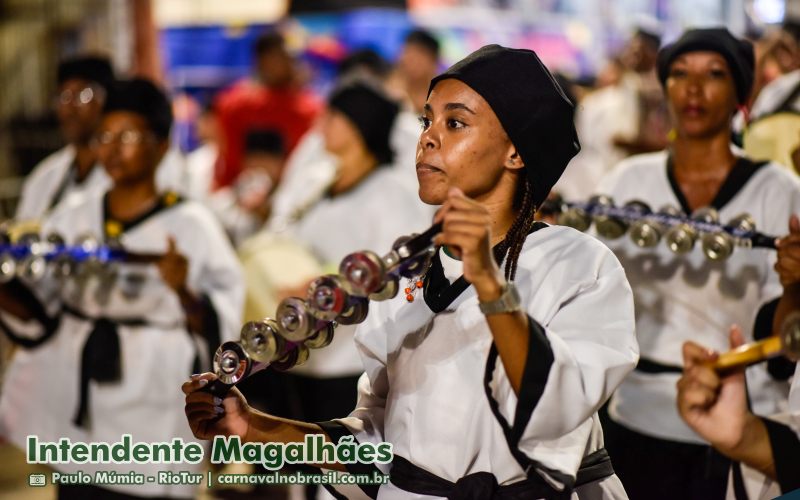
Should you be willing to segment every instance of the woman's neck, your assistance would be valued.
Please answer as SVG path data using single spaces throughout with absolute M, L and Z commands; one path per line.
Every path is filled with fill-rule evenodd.
M 113 218 L 123 221 L 134 219 L 152 208 L 157 203 L 158 197 L 157 189 L 153 180 L 144 181 L 144 182 L 120 185 L 114 185 L 109 192 L 109 210 Z
M 354 148 L 336 156 L 340 165 L 345 166 L 340 171 L 329 192 L 333 196 L 347 192 L 362 182 L 374 169 L 378 167 L 378 162 L 374 155 L 364 149 L 358 148 Z
M 96 155 L 94 151 L 88 143 L 79 143 L 75 145 L 75 163 L 77 167 L 76 181 L 80 183 L 88 176 L 95 165 L 96 161 Z
M 683 137 L 676 138 L 672 149 L 673 163 L 676 175 L 690 179 L 696 178 L 701 179 L 712 177 L 724 177 L 734 165 L 736 158 L 730 147 L 730 130 L 726 129 L 712 137 L 699 139 Z
M 516 191 L 517 176 L 510 174 L 504 174 L 497 187 L 485 195 L 476 197 L 476 201 L 478 201 L 488 210 L 491 220 L 491 243 L 493 246 L 501 242 L 506 236 L 519 212 L 513 206 L 514 194 Z

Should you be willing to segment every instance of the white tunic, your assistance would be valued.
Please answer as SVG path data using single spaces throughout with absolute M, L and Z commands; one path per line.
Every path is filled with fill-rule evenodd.
M 617 240 L 603 240 L 615 253 L 624 267 L 634 293 L 636 309 L 636 327 L 642 358 L 665 365 L 682 367 L 682 344 L 690 340 L 721 352 L 728 349 L 728 332 L 731 324 L 741 325 L 747 341 L 752 341 L 755 317 L 762 305 L 781 296 L 782 288 L 774 269 L 776 251 L 767 249 L 737 249 L 726 262 L 712 262 L 705 257 L 698 243 L 692 252 L 684 256 L 674 255 L 663 242 L 651 249 L 639 249 L 626 236 Z M 676 405 L 678 373 L 647 373 L 635 370 L 623 382 L 611 400 L 610 413 L 613 419 L 638 432 L 663 439 L 699 444 L 704 443 L 679 417 Z M 800 212 L 800 183 L 780 167 L 771 164 L 761 167 L 719 211 L 723 223 L 743 213 L 748 213 L 754 218 L 758 231 L 778 237 L 787 233 L 790 214 Z M 644 201 L 656 211 L 665 205 L 681 206 L 667 176 L 667 152 L 660 152 L 628 158 L 602 183 L 596 192 L 611 195 L 618 206 L 635 199 Z M 754 412 L 767 416 L 785 410 L 789 383 L 772 379 L 763 364 L 748 370 L 748 388 Z
M 317 194 L 327 189 L 331 184 L 336 175 L 336 158 L 326 151 L 323 136 L 318 128 L 311 128 L 303 137 L 287 161 L 281 181 L 272 197 L 272 215 L 266 226 L 271 230 L 283 229 L 293 214 L 315 199 Z M 416 115 L 402 110 L 397 116 L 390 135 L 390 145 L 395 153 L 395 157 L 390 167 L 395 172 L 390 181 L 394 185 L 405 189 L 416 198 L 418 189 L 415 166 L 416 145 L 419 139 L 420 127 Z M 432 218 L 434 209 L 427 206 L 428 212 Z M 424 206 L 420 201 L 416 200 L 415 204 Z
M 519 259 L 516 281 L 525 312 L 541 326 L 538 336 L 532 334 L 526 370 L 520 394 L 526 394 L 523 404 L 518 401 L 498 357 L 493 371 L 487 375 L 493 338 L 472 287 L 467 288 L 442 313 L 433 314 L 420 295 L 410 304 L 402 296 L 373 305 L 366 323 L 359 326 L 356 339 L 367 373 L 360 379 L 358 407 L 349 417 L 337 420 L 360 442 L 391 442 L 395 454 L 452 483 L 472 472 L 491 471 L 501 486 L 521 481 L 527 476 L 512 450 L 535 462 L 533 469 L 557 488 L 574 479 L 582 457 L 602 447 L 602 431 L 594 414 L 637 361 L 639 349 L 635 340 L 632 295 L 622 267 L 610 251 L 597 241 L 570 228 L 553 226 L 535 232 L 527 238 Z M 588 485 L 593 490 L 583 498 L 626 498 L 617 477 L 612 476 Z M 379 500 L 432 497 L 407 493 L 391 483 L 380 487 Z M 545 378 L 532 374 L 527 368 L 546 366 L 548 355 L 553 357 Z M 506 437 L 500 415 L 520 438 L 512 443 Z M 452 265 L 444 263 L 446 278 L 454 280 Z M 527 396 L 536 387 L 541 389 L 538 399 Z M 580 488 L 572 496 L 583 495 Z
M 183 395 L 179 387 L 192 372 L 195 357 L 199 352 L 208 370 L 208 354 L 201 340 L 187 331 L 184 312 L 177 296 L 162 280 L 155 265 L 121 265 L 116 285 L 106 295 L 107 303 L 97 302 L 98 279 L 92 278 L 81 293 L 71 281 L 60 295 L 60 300 L 89 317 L 140 318 L 147 322 L 144 326 L 118 325 L 122 374 L 119 382 L 98 383 L 92 379 L 89 390 L 89 429 L 76 427 L 72 422 L 77 410 L 81 353 L 93 324 L 68 313 L 62 313 L 60 326 L 52 338 L 36 349 L 18 349 L 9 368 L 0 398 L 0 433 L 12 443 L 24 449 L 26 435 L 38 435 L 41 441 L 56 441 L 63 436 L 81 442 L 98 441 L 116 443 L 124 433 L 131 433 L 134 442 L 170 442 L 175 438 L 194 441 L 183 411 Z M 221 341 L 237 338 L 243 297 L 242 278 L 235 255 L 221 229 L 206 208 L 187 200 L 165 209 L 123 233 L 121 240 L 126 248 L 139 252 L 165 252 L 169 235 L 175 239 L 178 251 L 188 258 L 189 266 L 187 285 L 195 294 L 208 296 L 217 316 Z M 103 235 L 102 195 L 92 195 L 64 205 L 45 222 L 45 230 L 58 230 L 69 243 L 81 234 Z M 57 470 L 65 472 L 106 470 L 133 471 L 154 475 L 159 471 L 199 471 L 202 465 L 177 464 L 123 464 L 119 465 L 65 464 L 53 465 Z M 110 488 L 132 494 L 150 496 L 191 496 L 194 492 L 192 486 L 166 485 L 148 482 L 144 485 L 115 486 Z
M 96 164 L 82 182 L 76 183 L 70 174 L 75 158 L 75 148 L 69 145 L 52 154 L 39 163 L 25 180 L 15 215 L 16 221 L 33 221 L 43 218 L 60 203 L 71 197 L 104 192 L 111 187 L 111 181 L 101 164 Z M 188 191 L 186 168 L 182 154 L 174 148 L 170 148 L 157 168 L 156 184 L 161 192 L 172 191 L 184 194 Z M 59 200 L 54 205 L 54 199 L 64 186 Z
M 110 181 L 101 165 L 95 165 L 85 179 L 78 184 L 70 175 L 75 159 L 75 148 L 69 145 L 49 155 L 37 165 L 25 180 L 20 196 L 15 217 L 17 221 L 30 221 L 37 220 L 45 216 L 47 212 L 55 208 L 54 199 L 63 188 L 59 202 L 63 201 L 72 196 L 78 196 L 85 193 L 105 191 L 110 185 Z

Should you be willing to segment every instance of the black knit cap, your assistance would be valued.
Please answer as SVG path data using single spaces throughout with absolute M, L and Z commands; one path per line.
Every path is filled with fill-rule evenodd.
M 670 66 L 678 56 L 689 52 L 704 51 L 711 51 L 719 54 L 727 61 L 736 89 L 738 102 L 741 104 L 746 102 L 751 92 L 754 79 L 754 57 L 753 46 L 749 41 L 737 39 L 725 28 L 688 29 L 676 42 L 666 46 L 659 51 L 657 61 L 657 68 L 659 79 L 664 87 L 669 74 Z
M 334 90 L 328 101 L 329 106 L 343 113 L 355 126 L 364 140 L 366 146 L 381 164 L 390 163 L 394 156 L 390 143 L 390 134 L 396 117 L 399 111 L 399 106 L 380 90 L 365 82 L 356 81 Z
M 139 78 L 116 81 L 111 87 L 104 108 L 104 114 L 116 111 L 129 111 L 143 116 L 152 132 L 161 140 L 168 139 L 173 119 L 171 104 L 166 94 L 150 80 Z
M 528 177 L 532 185 L 534 204 L 538 207 L 546 198 L 552 187 L 559 179 L 571 159 L 579 152 L 580 148 L 574 124 L 574 106 L 536 54 L 532 50 L 507 48 L 497 45 L 487 45 L 474 52 L 431 81 L 428 94 L 432 91 L 436 84 L 445 79 L 456 79 L 466 84 L 485 99 L 498 118 L 525 165 Z
M 61 85 L 66 81 L 70 79 L 79 79 L 94 82 L 106 89 L 111 85 L 114 79 L 113 70 L 110 62 L 108 58 L 97 56 L 84 56 L 64 60 L 58 65 L 57 74 L 57 84 Z

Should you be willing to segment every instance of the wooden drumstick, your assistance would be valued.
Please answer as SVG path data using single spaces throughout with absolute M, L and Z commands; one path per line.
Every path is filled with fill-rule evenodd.
M 712 367 L 719 372 L 724 372 L 734 369 L 744 367 L 782 355 L 795 360 L 800 358 L 800 314 L 794 313 L 785 320 L 780 334 L 757 342 L 746 344 L 727 352 L 723 353 L 712 363 Z

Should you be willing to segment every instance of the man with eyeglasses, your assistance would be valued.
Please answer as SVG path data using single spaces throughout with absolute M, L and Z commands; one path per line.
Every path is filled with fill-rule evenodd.
M 19 277 L 0 287 L 0 319 L 38 346 L 16 350 L 0 390 L 0 437 L 24 450 L 28 434 L 53 443 L 65 437 L 73 442 L 119 442 L 123 434 L 131 434 L 133 442 L 162 443 L 175 439 L 194 440 L 185 420 L 179 382 L 210 367 L 212 354 L 220 343 L 235 338 L 240 328 L 245 286 L 236 256 L 221 226 L 203 205 L 161 189 L 156 178 L 168 149 L 173 116 L 167 94 L 151 81 L 140 78 L 116 82 L 109 88 L 100 123 L 91 142 L 110 181 L 110 190 L 91 192 L 63 203 L 42 222 L 42 234 L 57 232 L 71 245 L 87 234 L 134 252 L 154 256 L 151 262 L 118 262 L 110 272 L 88 272 L 83 279 L 69 279 L 59 283 L 51 274 L 34 283 Z M 59 500 L 87 499 L 194 498 L 197 489 L 192 484 L 120 483 L 110 484 L 57 484 Z M 155 477 L 159 473 L 200 472 L 202 465 L 178 461 L 171 463 L 56 463 L 52 468 L 63 474 L 113 472 L 121 476 L 133 472 Z M 173 388 L 167 395 L 162 388 Z
M 39 220 L 69 196 L 94 190 L 105 190 L 109 185 L 109 180 L 102 168 L 96 168 L 97 158 L 91 140 L 99 123 L 108 88 L 115 76 L 108 58 L 94 56 L 83 56 L 66 60 L 59 64 L 57 74 L 58 90 L 53 102 L 63 136 L 67 145 L 49 156 L 36 166 L 24 183 L 15 215 L 18 221 Z

